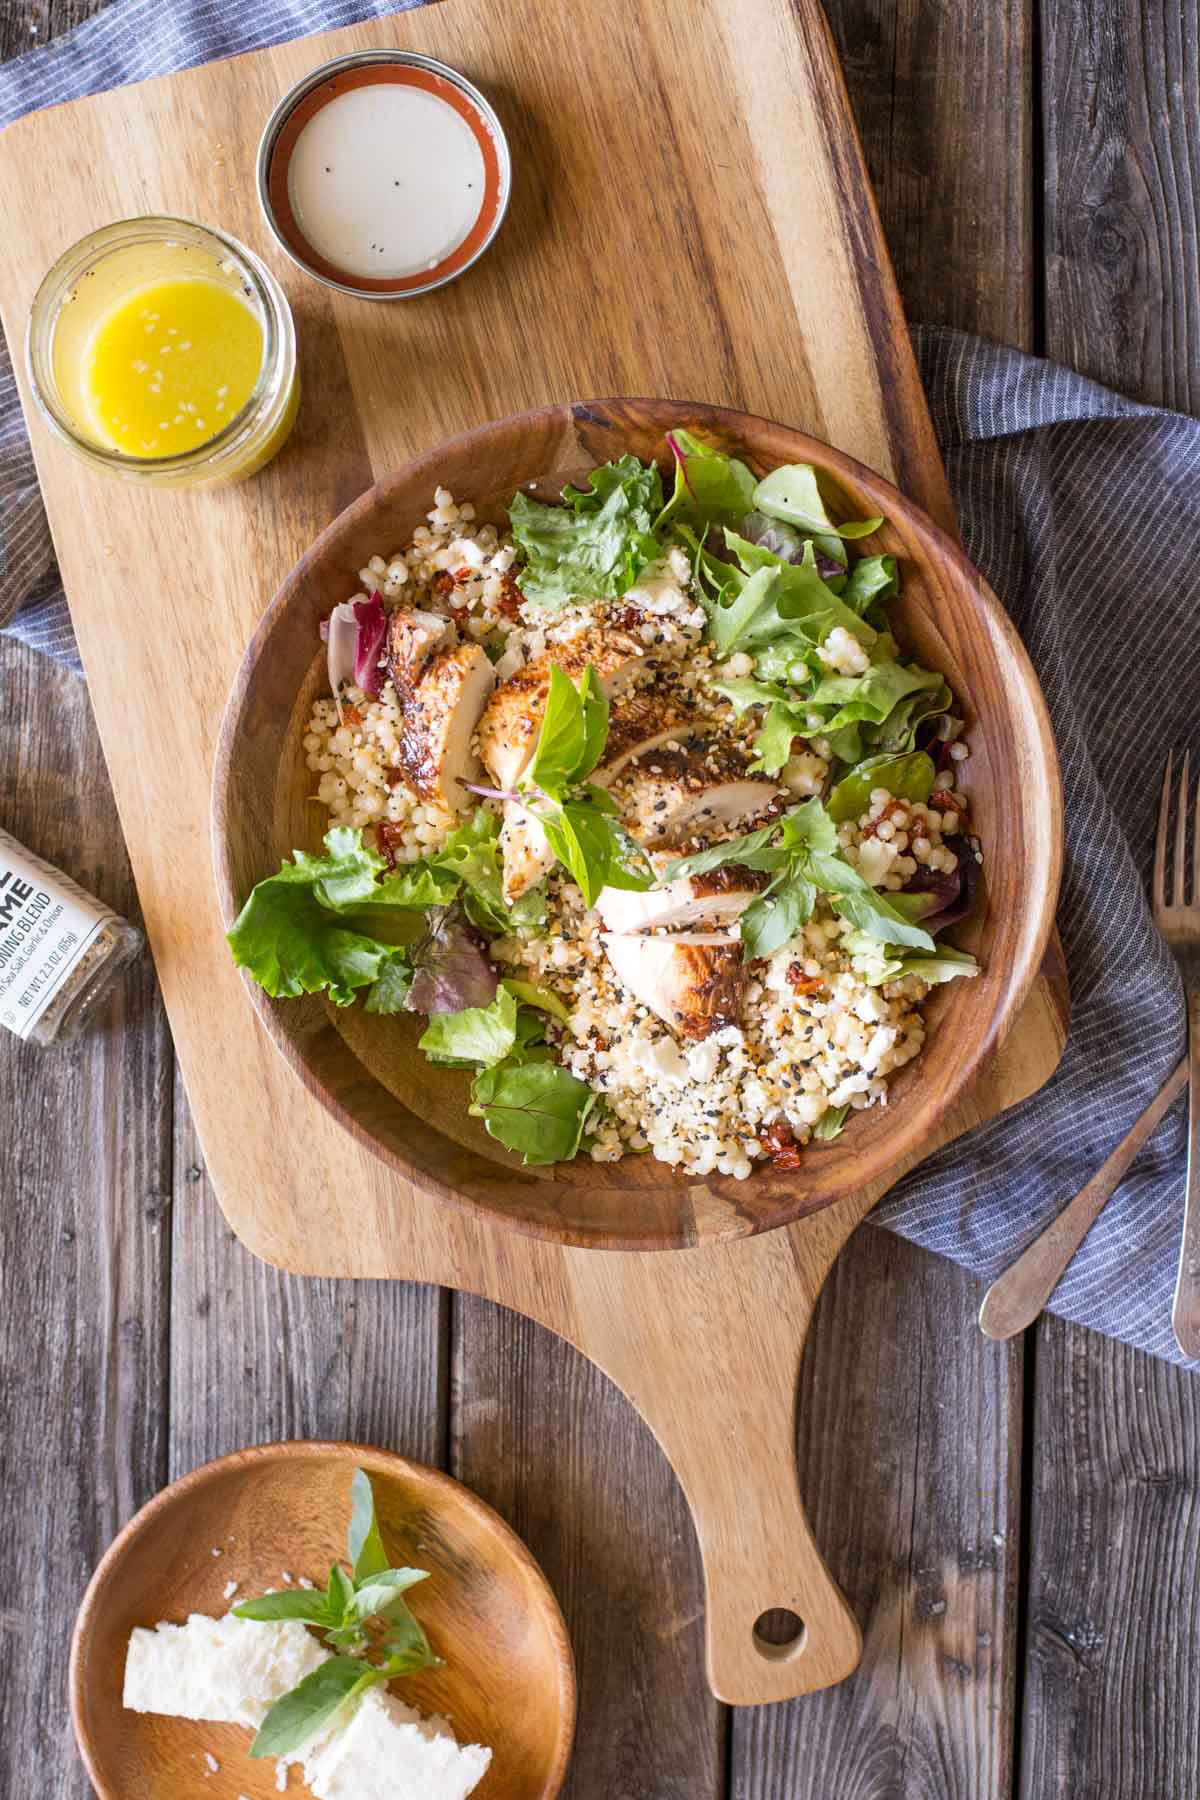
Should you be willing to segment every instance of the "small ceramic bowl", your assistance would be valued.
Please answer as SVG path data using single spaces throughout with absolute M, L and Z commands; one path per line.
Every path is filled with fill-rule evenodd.
M 458 72 L 431 58 L 397 49 L 351 54 L 318 67 L 286 94 L 271 115 L 260 143 L 257 166 L 258 195 L 268 226 L 292 261 L 325 284 L 365 298 L 387 300 L 422 295 L 459 277 L 484 253 L 499 230 L 508 204 L 511 181 L 510 153 L 501 122 L 483 94 Z
M 275 1800 L 275 1761 L 249 1757 L 250 1733 L 240 1727 L 127 1711 L 121 1706 L 125 1658 L 131 1630 L 163 1620 L 182 1623 L 193 1612 L 220 1616 L 241 1599 L 285 1585 L 283 1575 L 323 1580 L 332 1561 L 344 1558 L 353 1470 L 363 1468 L 371 1478 L 384 1544 L 395 1564 L 429 1569 L 430 1577 L 413 1595 L 414 1609 L 446 1666 L 403 1679 L 392 1691 L 425 1714 L 440 1713 L 450 1721 L 460 1742 L 490 1745 L 494 1758 L 473 1800 L 553 1800 L 564 1781 L 574 1729 L 575 1685 L 572 1654 L 561 1613 L 548 1583 L 527 1549 L 495 1512 L 451 1477 L 388 1452 L 352 1444 L 302 1441 L 248 1448 L 201 1467 L 163 1490 L 131 1520 L 110 1547 L 92 1578 L 77 1619 L 70 1655 L 70 1713 L 83 1759 L 99 1800 L 214 1800 L 214 1793 Z M 219 1786 L 205 1754 L 219 1764 Z

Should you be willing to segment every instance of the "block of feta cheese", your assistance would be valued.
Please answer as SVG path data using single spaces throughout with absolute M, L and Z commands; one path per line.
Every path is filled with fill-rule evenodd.
M 325 1660 L 328 1654 L 299 1621 L 264 1622 L 240 1619 L 231 1613 L 217 1619 L 193 1613 L 184 1625 L 161 1622 L 154 1629 L 136 1628 L 132 1632 L 125 1665 L 123 1704 L 129 1709 L 191 1719 L 236 1723 L 256 1730 L 270 1707 Z
M 478 1745 L 460 1746 L 449 1723 L 438 1715 L 426 1718 L 380 1687 L 369 1688 L 353 1714 L 302 1751 L 305 1781 L 318 1800 L 466 1800 L 490 1766 L 491 1749 Z

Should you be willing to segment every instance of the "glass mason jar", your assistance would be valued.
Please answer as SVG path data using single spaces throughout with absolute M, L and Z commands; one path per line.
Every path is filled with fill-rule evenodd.
M 294 422 L 299 400 L 294 326 L 288 302 L 275 277 L 251 251 L 223 233 L 190 221 L 161 215 L 116 222 L 88 236 L 64 253 L 44 279 L 32 305 L 26 344 L 27 368 L 34 396 L 54 435 L 93 468 L 146 486 L 205 487 L 241 480 L 263 467 L 281 448 Z M 197 443 L 165 455 L 126 453 L 100 430 L 88 400 L 88 368 L 99 325 L 140 291 L 176 279 L 200 278 L 221 285 L 244 301 L 262 328 L 261 364 L 249 397 L 229 421 Z

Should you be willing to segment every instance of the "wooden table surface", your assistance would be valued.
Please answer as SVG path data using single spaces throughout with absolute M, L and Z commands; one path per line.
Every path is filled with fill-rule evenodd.
M 448 1468 L 501 1510 L 541 1559 L 565 1609 L 580 1668 L 580 1732 L 567 1793 L 575 1800 L 1004 1800 L 1198 1800 L 1200 1778 L 1200 1383 L 1188 1375 L 1054 1319 L 1011 1347 L 987 1344 L 975 1330 L 979 1283 L 870 1226 L 853 1238 L 829 1284 L 801 1374 L 799 1456 L 816 1532 L 864 1627 L 863 1667 L 841 1688 L 787 1705 L 729 1713 L 703 1683 L 700 1572 L 688 1514 L 661 1453 L 626 1403 L 584 1359 L 529 1321 L 477 1299 L 410 1285 L 297 1280 L 260 1265 L 231 1237 L 208 1186 L 148 960 L 142 960 L 91 1036 L 67 1052 L 0 1046 L 0 1270 L 0 1564 L 6 1572 L 0 1742 L 14 1784 L 71 1800 L 88 1793 L 65 1714 L 67 1636 L 89 1573 L 123 1520 L 169 1479 L 228 1449 L 281 1436 L 357 1437 Z M 1197 0 L 827 0 L 910 317 L 953 324 L 1047 353 L 1145 400 L 1200 411 L 1200 337 L 1193 327 L 1198 258 Z M 136 903 L 84 685 L 8 642 L 0 647 L 4 825 L 123 911 Z M 13 56 L 98 9 L 95 0 L 3 0 L 0 52 Z

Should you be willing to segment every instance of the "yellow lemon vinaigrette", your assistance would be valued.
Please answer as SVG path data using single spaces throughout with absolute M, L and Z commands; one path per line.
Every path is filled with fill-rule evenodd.
M 293 425 L 298 402 L 294 331 L 288 305 L 274 278 L 253 254 L 219 232 L 183 221 L 155 217 L 107 227 L 68 251 L 46 278 L 34 304 L 27 345 L 29 374 L 44 415 L 59 437 L 94 467 L 151 485 L 207 486 L 246 478 L 279 450 Z
M 136 457 L 173 457 L 204 444 L 240 413 L 253 392 L 263 361 L 264 335 L 260 321 L 238 294 L 203 277 L 179 276 L 160 281 L 121 300 L 96 323 L 84 360 L 81 385 L 96 434 L 115 449 Z

